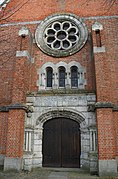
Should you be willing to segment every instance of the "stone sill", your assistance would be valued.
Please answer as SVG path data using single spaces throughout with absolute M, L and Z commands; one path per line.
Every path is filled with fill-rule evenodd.
M 88 129 L 96 129 L 96 123 L 92 124 L 90 124 L 88 125 Z M 92 150 L 92 152 L 93 152 L 93 151 Z
M 106 52 L 105 47 L 103 46 L 101 47 L 93 47 L 93 52 L 96 53 L 102 53 Z
M 59 95 L 57 94 L 62 95 L 68 94 L 66 95 L 71 94 L 91 94 L 89 93 L 95 94 L 96 93 L 95 90 L 87 90 L 73 89 L 52 89 L 50 90 L 43 90 L 36 92 L 27 93 L 27 96 L 33 96 L 48 95 Z
M 32 156 L 33 154 L 33 153 L 28 151 L 24 151 L 23 153 L 23 157 L 26 156 Z

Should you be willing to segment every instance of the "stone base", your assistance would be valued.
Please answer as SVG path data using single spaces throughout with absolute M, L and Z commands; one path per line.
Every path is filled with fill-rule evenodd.
M 23 167 L 23 169 L 27 171 L 31 171 L 32 169 L 32 154 L 25 154 L 23 157 L 24 162 Z
M 98 156 L 97 152 L 92 152 L 92 150 L 89 154 L 90 162 L 90 174 L 93 175 L 97 175 L 98 173 Z
M 118 168 L 118 155 L 116 158 L 117 166 Z
M 0 154 L 0 166 L 3 166 L 4 165 L 4 161 L 5 155 Z
M 117 165 L 116 160 L 99 160 L 99 176 L 117 176 Z
M 4 162 L 4 171 L 9 170 L 17 170 L 18 171 L 22 169 L 22 158 L 15 158 L 5 157 Z

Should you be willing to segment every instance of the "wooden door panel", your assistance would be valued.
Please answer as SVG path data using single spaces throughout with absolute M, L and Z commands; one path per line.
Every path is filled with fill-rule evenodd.
M 43 166 L 48 166 L 46 167 L 50 166 L 51 168 L 51 166 L 60 167 L 61 159 L 61 137 L 60 132 L 61 134 L 61 129 L 60 124 L 59 126 L 60 120 L 58 119 L 53 119 L 55 120 L 51 120 L 45 123 L 44 125 L 43 142 Z
M 79 124 L 76 122 L 72 120 L 64 118 L 55 118 L 55 119 L 47 121 L 44 125 L 43 140 L 43 166 L 50 167 L 79 167 L 80 165 L 80 139 Z
M 76 122 L 72 120 L 66 119 L 62 119 L 62 167 L 79 167 L 80 154 L 79 143 L 79 124 Z

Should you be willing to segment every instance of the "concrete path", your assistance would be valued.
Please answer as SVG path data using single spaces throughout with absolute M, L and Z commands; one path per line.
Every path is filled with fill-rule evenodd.
M 48 179 L 68 179 L 68 173 L 66 172 L 51 172 L 51 173 L 48 177 Z
M 118 177 L 105 177 L 91 176 L 90 174 L 83 170 L 75 169 L 77 170 L 73 169 L 65 169 L 65 168 L 61 170 L 59 169 L 45 169 L 37 168 L 30 172 L 21 171 L 21 172 L 10 171 L 4 172 L 1 170 L 0 173 L 0 179 L 118 179 Z

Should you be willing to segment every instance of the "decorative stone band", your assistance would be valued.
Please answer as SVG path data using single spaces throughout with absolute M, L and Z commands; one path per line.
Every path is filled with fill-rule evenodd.
M 116 105 L 114 105 L 110 102 L 98 102 L 94 104 L 89 104 L 88 107 L 88 112 L 94 112 L 96 109 L 101 108 L 112 108 L 113 111 L 118 111 L 118 106 Z
M 118 111 L 118 105 L 113 107 L 113 111 Z
M 95 108 L 113 108 L 113 104 L 110 102 L 98 102 L 95 104 Z
M 22 109 L 26 111 L 26 113 L 30 113 L 28 112 L 32 113 L 33 112 L 33 108 L 30 106 L 24 104 L 16 103 L 17 104 L 13 104 L 6 106 L 0 106 L 0 112 L 9 112 L 9 110 L 20 109 Z

